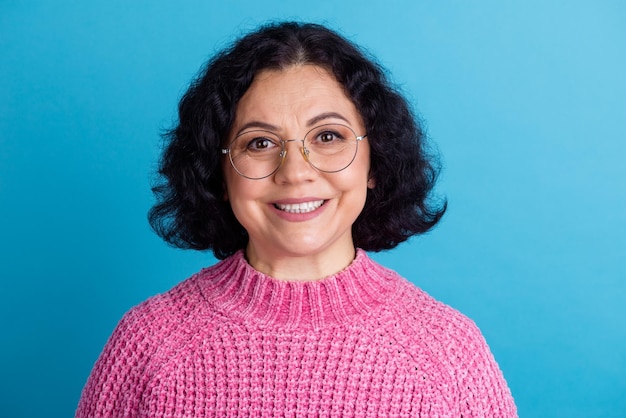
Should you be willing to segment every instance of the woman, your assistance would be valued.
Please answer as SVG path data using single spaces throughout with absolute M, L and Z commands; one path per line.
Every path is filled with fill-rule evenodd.
M 430 197 L 437 171 L 426 151 L 422 133 L 405 100 L 391 88 L 381 69 L 352 44 L 323 26 L 282 22 L 257 29 L 211 60 L 180 102 L 178 125 L 171 131 L 160 169 L 163 181 L 154 189 L 159 201 L 150 214 L 151 225 L 166 241 L 178 247 L 212 251 L 222 261 L 136 307 L 124 316 L 104 349 L 84 389 L 77 413 L 81 417 L 120 416 L 168 417 L 243 416 L 517 416 L 514 403 L 500 371 L 477 327 L 463 315 L 436 301 L 398 275 L 372 261 L 365 252 L 390 249 L 414 235 L 430 230 L 446 210 Z

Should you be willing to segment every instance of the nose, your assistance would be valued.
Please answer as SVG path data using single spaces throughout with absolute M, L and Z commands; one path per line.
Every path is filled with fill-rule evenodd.
M 304 181 L 310 181 L 317 175 L 317 171 L 309 162 L 306 150 L 304 147 L 304 141 L 298 139 L 284 140 L 284 149 L 281 164 L 274 176 L 276 181 L 280 183 L 296 183 Z

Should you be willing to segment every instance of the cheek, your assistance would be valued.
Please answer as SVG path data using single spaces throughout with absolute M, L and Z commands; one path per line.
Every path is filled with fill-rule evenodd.
M 360 188 L 369 188 L 373 181 L 371 177 L 369 152 L 365 152 L 359 157 L 362 157 L 355 159 L 351 167 L 354 169 L 350 173 L 350 178 L 352 182 Z
M 241 224 L 245 227 L 249 220 L 258 217 L 260 209 L 258 205 L 259 199 L 263 194 L 258 180 L 248 180 L 236 174 L 232 175 L 226 175 L 225 184 L 225 190 L 224 194 L 225 200 L 229 202 L 235 216 Z
M 235 172 L 230 164 L 227 159 L 222 165 L 223 180 L 223 184 L 224 192 L 223 197 L 225 201 L 232 201 L 232 199 L 238 196 L 242 195 L 242 190 L 246 189 L 242 184 L 242 180 L 245 180 Z
M 244 228 L 244 229 L 248 230 L 251 224 L 253 224 L 252 219 L 255 219 L 254 211 L 252 211 L 250 207 L 245 200 L 241 200 L 241 195 L 231 193 L 229 200 L 230 205 L 234 215 L 237 220 Z
M 221 166 L 223 176 L 223 185 L 222 183 L 223 191 L 223 195 L 222 197 L 224 201 L 230 201 L 229 196 L 230 182 L 229 180 L 231 175 L 229 172 L 230 165 L 227 161 L 223 160 Z

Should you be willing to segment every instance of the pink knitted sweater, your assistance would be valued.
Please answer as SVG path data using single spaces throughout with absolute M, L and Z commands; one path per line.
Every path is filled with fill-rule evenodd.
M 130 310 L 122 319 L 107 343 L 86 384 L 76 413 L 76 417 L 132 417 L 297 416 L 516 417 L 516 409 L 508 387 L 481 334 L 473 322 L 451 308 L 436 301 L 394 272 L 378 265 L 360 249 L 354 262 L 340 273 L 317 282 L 292 282 L 276 280 L 253 269 L 246 261 L 242 252 L 198 273 L 166 293 L 152 298 Z

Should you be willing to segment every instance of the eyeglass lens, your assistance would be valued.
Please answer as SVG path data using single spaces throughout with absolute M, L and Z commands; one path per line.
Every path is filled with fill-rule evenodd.
M 283 140 L 277 135 L 271 132 L 262 130 L 251 130 L 238 135 L 231 143 L 229 147 L 229 154 L 232 165 L 239 174 L 245 177 L 253 179 L 261 179 L 274 173 L 280 166 L 287 151 L 286 142 L 299 142 L 300 140 Z M 324 172 L 336 172 L 347 168 L 355 158 L 358 147 L 358 139 L 352 128 L 339 124 L 325 124 L 312 129 L 307 133 L 302 141 L 304 148 L 303 152 L 304 156 L 313 167 Z

